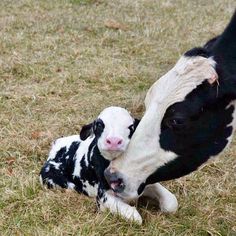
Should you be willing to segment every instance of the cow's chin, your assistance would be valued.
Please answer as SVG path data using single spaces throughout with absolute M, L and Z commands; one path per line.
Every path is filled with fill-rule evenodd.
M 110 186 L 110 187 L 118 197 L 122 198 L 124 201 L 129 202 L 135 200 L 136 200 L 142 195 L 145 188 L 145 185 L 141 183 L 135 178 L 129 177 L 121 173 L 118 173 L 120 174 L 114 176 L 112 172 L 109 171 L 109 168 L 108 168 L 104 171 L 104 175 L 108 182 Z M 109 178 L 110 176 L 110 180 Z
M 137 192 L 137 191 L 130 192 L 126 192 L 124 189 L 124 191 L 120 193 L 116 192 L 115 191 L 116 196 L 117 196 L 127 202 L 135 201 L 136 200 L 140 197 Z

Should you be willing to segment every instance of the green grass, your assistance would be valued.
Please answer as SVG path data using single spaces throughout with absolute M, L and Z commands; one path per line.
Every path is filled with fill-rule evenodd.
M 145 200 L 137 206 L 145 222 L 141 227 L 107 213 L 98 213 L 94 200 L 72 192 L 44 190 L 38 182 L 38 174 L 50 148 L 50 144 L 56 137 L 78 133 L 82 125 L 93 120 L 102 109 L 110 105 L 118 105 L 128 108 L 136 117 L 141 117 L 144 111 L 143 100 L 146 92 L 153 82 L 173 66 L 181 54 L 192 47 L 202 45 L 206 40 L 219 34 L 228 22 L 236 5 L 234 0 L 200 1 L 180 0 L 176 1 L 112 0 L 78 0 L 64 1 L 2 0 L 0 4 L 0 179 L 0 235 L 223 235 L 236 235 L 236 154 L 235 141 L 223 155 L 191 175 L 163 184 L 175 193 L 179 201 L 179 211 L 173 215 L 165 215 Z M 105 25 L 112 20 L 124 26 L 117 30 Z

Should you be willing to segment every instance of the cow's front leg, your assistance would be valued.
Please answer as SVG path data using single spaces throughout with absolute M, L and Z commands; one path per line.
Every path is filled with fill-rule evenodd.
M 107 208 L 111 213 L 116 214 L 117 214 L 126 219 L 129 220 L 133 221 L 139 224 L 142 224 L 142 219 L 139 213 L 136 208 L 129 205 L 116 196 L 112 190 L 108 190 L 101 193 L 101 189 L 100 192 L 97 198 L 97 202 L 101 211 L 105 211 Z
M 159 201 L 159 205 L 162 212 L 171 213 L 173 213 L 177 211 L 178 207 L 178 202 L 174 194 L 173 194 L 165 188 L 160 184 L 158 183 L 154 183 L 156 184 L 147 185 L 144 190 L 143 196 L 145 196 L 149 197 L 153 199 L 157 199 Z

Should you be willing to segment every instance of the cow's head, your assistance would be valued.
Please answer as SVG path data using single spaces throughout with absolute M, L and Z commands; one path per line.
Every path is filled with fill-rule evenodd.
M 131 141 L 127 151 L 122 157 L 111 162 L 107 170 L 105 170 L 105 175 L 110 185 L 117 194 L 124 198 L 135 198 L 142 193 L 145 185 L 164 180 L 173 179 L 187 174 L 195 170 L 212 156 L 219 154 L 225 147 L 230 140 L 235 125 L 235 118 L 236 80 L 236 10 L 230 22 L 222 34 L 210 41 L 202 48 L 196 48 L 187 52 L 168 73 L 161 77 L 148 91 L 145 101 L 146 111 Z
M 154 83 L 147 93 L 145 101 L 146 111 L 137 128 L 133 136 L 127 151 L 122 157 L 111 162 L 107 170 L 105 170 L 105 176 L 113 189 L 121 198 L 132 199 L 138 197 L 144 189 L 145 185 L 156 182 L 180 177 L 193 171 L 210 157 L 218 154 L 225 147 L 232 132 L 232 127 L 231 125 L 234 108 L 231 103 L 235 96 L 236 87 L 235 80 L 220 80 L 216 62 L 202 47 L 191 50 L 181 57 L 175 66 L 167 73 Z
M 95 135 L 97 142 L 98 148 L 103 156 L 108 160 L 112 160 L 117 157 L 124 153 L 127 148 L 131 138 L 138 124 L 139 120 L 133 118 L 127 110 L 123 108 L 119 107 L 112 106 L 104 109 L 95 121 L 87 125 L 83 126 L 80 135 L 81 139 L 83 140 L 87 139 L 90 135 Z

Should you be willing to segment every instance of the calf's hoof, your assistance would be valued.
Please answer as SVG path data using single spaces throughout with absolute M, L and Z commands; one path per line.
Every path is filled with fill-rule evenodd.
M 126 219 L 136 223 L 140 225 L 142 224 L 142 218 L 141 216 L 135 207 L 130 207 L 130 209 L 128 209 L 124 215 L 124 216 Z

